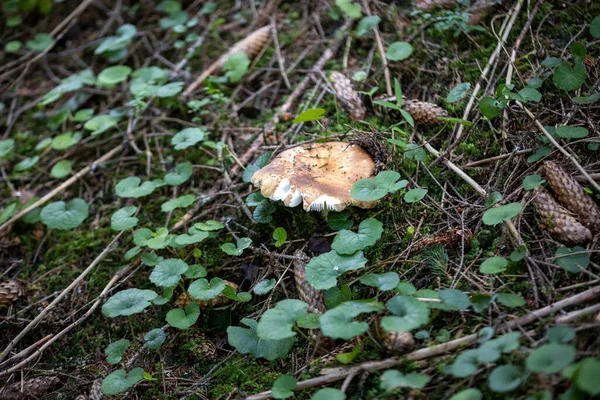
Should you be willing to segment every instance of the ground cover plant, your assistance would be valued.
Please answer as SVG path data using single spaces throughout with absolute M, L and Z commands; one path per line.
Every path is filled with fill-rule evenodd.
M 593 2 L 426 0 L 404 1 L 209 1 L 7 0 L 2 3 L 0 51 L 0 399 L 80 399 L 121 398 L 158 399 L 484 399 L 584 399 L 600 396 L 600 254 L 600 138 L 598 130 L 600 67 L 600 5 Z

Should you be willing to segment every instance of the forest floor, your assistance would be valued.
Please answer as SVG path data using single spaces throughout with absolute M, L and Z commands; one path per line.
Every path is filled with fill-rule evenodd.
M 600 395 L 600 159 L 600 2 L 588 1 L 442 1 L 312 0 L 300 1 L 4 0 L 0 26 L 0 399 L 236 399 L 240 398 L 357 399 L 582 399 Z M 382 159 L 378 176 L 353 186 L 353 198 L 378 202 L 374 208 L 324 212 L 308 211 L 265 198 L 250 177 L 281 151 L 300 145 L 314 148 L 327 141 L 357 142 Z M 349 78 L 347 86 L 330 77 L 335 70 Z

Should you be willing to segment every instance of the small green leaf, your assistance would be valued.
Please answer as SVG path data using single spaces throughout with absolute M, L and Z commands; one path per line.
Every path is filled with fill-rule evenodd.
M 351 229 L 353 222 L 347 219 L 353 215 L 351 211 L 346 209 L 340 212 L 329 212 L 327 215 L 327 219 L 328 227 L 333 230 Z
M 5 140 L 0 140 L 0 159 L 3 158 L 13 152 L 14 146 L 14 140 L 12 139 L 7 139 Z
M 22 44 L 21 42 L 17 40 L 13 40 L 6 43 L 4 49 L 6 53 L 16 53 L 22 48 Z
M 381 20 L 380 16 L 366 16 L 361 19 L 357 26 L 355 33 L 356 36 L 359 37 L 363 36 L 369 33 L 378 25 Z
M 589 132 L 586 128 L 582 127 L 565 126 L 561 126 L 556 128 L 556 132 L 560 137 L 572 139 L 577 139 L 584 138 L 588 136 Z
M 461 391 L 452 396 L 449 400 L 481 400 L 482 398 L 482 394 L 480 390 L 474 388 L 470 388 Z
M 223 66 L 223 70 L 227 71 L 225 76 L 228 78 L 231 83 L 235 83 L 240 81 L 246 73 L 250 65 L 250 61 L 248 57 L 244 52 L 237 53 L 231 54 Z
M 521 89 L 518 93 L 525 101 L 529 101 L 537 103 L 541 100 L 542 96 L 542 94 L 534 88 L 528 87 Z
M 32 157 L 26 158 L 22 160 L 14 166 L 14 171 L 19 172 L 21 172 L 26 171 L 30 169 L 35 165 L 36 165 L 39 160 L 39 156 L 34 156 Z
M 515 217 L 522 211 L 523 207 L 522 203 L 510 203 L 505 205 L 492 208 L 486 211 L 483 216 L 482 220 L 485 225 L 496 225 L 511 219 Z
M 526 190 L 532 190 L 547 181 L 542 179 L 540 175 L 535 174 L 531 174 L 524 178 L 523 183 L 523 188 Z
M 547 58 L 541 62 L 541 65 L 547 68 L 551 68 L 560 65 L 560 59 L 559 59 L 555 57 L 551 57 Z
M 356 19 L 362 17 L 361 6 L 352 0 L 335 0 L 336 7 L 337 5 L 347 17 Z
M 171 144 L 175 146 L 175 150 L 182 150 L 195 145 L 199 142 L 203 140 L 206 132 L 203 128 L 187 128 L 180 131 L 171 138 Z
M 179 94 L 183 89 L 184 82 L 172 82 L 159 87 L 156 91 L 156 96 L 160 98 L 165 98 L 175 96 Z
M 56 136 L 52 139 L 51 144 L 52 148 L 56 150 L 63 150 L 68 148 L 78 143 L 81 139 L 81 134 L 78 132 L 75 133 L 71 132 L 66 132 Z
M 360 281 L 364 285 L 378 288 L 379 290 L 386 291 L 391 290 L 397 287 L 400 281 L 398 274 L 395 272 L 390 272 L 382 274 L 376 274 L 372 273 L 361 276 Z
M 414 188 L 416 189 L 412 189 L 405 193 L 403 198 L 406 203 L 413 203 L 418 201 L 424 198 L 428 191 L 428 190 L 420 188 Z
M 471 299 L 472 307 L 475 312 L 480 313 L 486 310 L 492 302 L 493 298 L 491 296 L 483 294 L 477 294 L 477 293 L 472 295 Z
M 334 250 L 312 258 L 305 268 L 306 272 L 305 280 L 316 289 L 328 289 L 337 285 L 337 278 L 347 271 L 361 269 L 365 266 L 367 260 L 361 251 L 356 252 L 350 256 L 344 256 L 339 254 Z
M 511 391 L 515 389 L 521 384 L 523 377 L 523 373 L 520 369 L 513 365 L 501 365 L 493 369 L 488 378 L 488 384 L 491 390 L 499 393 L 503 393 Z
M 538 348 L 529 354 L 526 361 L 526 366 L 528 370 L 535 372 L 542 372 L 548 374 L 559 372 L 573 362 L 577 353 L 573 346 L 560 344 L 547 344 Z
M 293 396 L 294 394 L 293 390 L 296 389 L 297 383 L 296 379 L 289 375 L 281 375 L 274 383 L 271 391 L 273 398 L 278 399 L 286 399 Z
M 341 339 L 348 340 L 367 331 L 369 327 L 367 322 L 358 322 L 352 320 L 362 313 L 368 313 L 378 311 L 383 308 L 380 303 L 372 302 L 373 303 L 359 302 L 345 302 L 321 315 L 319 319 L 323 334 L 334 339 Z
M 579 363 L 579 367 L 575 379 L 575 384 L 577 388 L 592 396 L 596 396 L 600 394 L 600 359 L 588 357 Z
M 106 360 L 109 364 L 113 365 L 121 362 L 123 355 L 129 346 L 131 341 L 125 339 L 121 339 L 110 344 L 105 350 Z
M 511 251 L 510 257 L 509 257 L 511 261 L 516 262 L 520 261 L 526 256 L 527 252 L 527 247 L 524 245 L 520 245 L 519 247 L 512 252 Z
M 576 335 L 575 331 L 572 327 L 568 326 L 561 325 L 557 325 L 549 329 L 546 337 L 549 343 L 553 343 L 560 344 L 564 344 L 568 343 L 574 339 Z
M 151 282 L 160 287 L 171 287 L 176 286 L 180 279 L 182 274 L 186 272 L 189 267 L 187 263 L 182 260 L 175 258 L 169 258 L 158 263 L 154 268 L 149 278 Z
M 109 67 L 100 72 L 97 78 L 97 84 L 104 87 L 111 88 L 115 86 L 115 85 L 128 79 L 131 72 L 131 67 L 120 65 Z
M 376 219 L 370 218 L 361 222 L 357 234 L 348 230 L 340 230 L 334 239 L 331 247 L 341 255 L 349 255 L 373 245 L 379 240 L 383 231 L 383 224 Z
M 216 277 L 211 279 L 210 284 L 207 279 L 198 279 L 191 283 L 188 289 L 188 293 L 193 299 L 205 301 L 210 300 L 215 298 L 225 290 L 226 286 L 225 282 L 221 279 Z
M 89 120 L 84 124 L 84 128 L 91 131 L 91 135 L 97 135 L 117 126 L 117 120 L 109 115 L 99 115 Z
M 65 177 L 71 173 L 72 169 L 72 162 L 68 160 L 62 160 L 58 162 L 52 167 L 52 168 L 50 172 L 51 176 L 58 179 Z
M 146 347 L 152 350 L 158 350 L 163 343 L 164 343 L 166 339 L 166 335 L 162 328 L 156 328 L 146 333 L 144 337 Z
M 539 149 L 534 153 L 527 158 L 527 162 L 529 163 L 533 163 L 547 156 L 552 153 L 552 149 L 548 147 L 543 147 Z
M 585 81 L 586 77 L 586 70 L 584 64 L 580 61 L 575 63 L 573 68 L 570 63 L 566 62 L 561 63 L 553 72 L 553 82 L 556 87 L 564 91 L 571 91 L 580 88 Z
M 403 388 L 405 387 L 415 389 L 423 389 L 431 379 L 429 376 L 417 373 L 410 373 L 405 375 L 397 370 L 387 370 L 380 376 L 380 385 L 381 389 L 390 392 L 397 388 Z
M 346 400 L 346 394 L 339 389 L 331 388 L 324 388 L 316 391 L 310 400 Z
M 229 255 L 234 256 L 240 256 L 246 248 L 250 247 L 252 240 L 249 238 L 241 238 L 237 240 L 236 245 L 232 243 L 226 243 L 221 246 L 222 251 Z
M 138 367 L 133 369 L 127 374 L 125 370 L 117 370 L 108 375 L 102 382 L 101 387 L 101 392 L 106 395 L 115 395 L 126 391 L 144 378 L 144 372 L 143 368 Z
M 149 181 L 143 182 L 140 186 L 141 179 L 137 177 L 130 177 L 120 180 L 115 187 L 115 192 L 119 197 L 128 198 L 137 198 L 146 196 L 150 194 L 155 190 L 156 186 L 153 182 Z
M 137 210 L 137 206 L 128 206 L 120 209 L 115 212 L 111 217 L 111 229 L 116 231 L 127 230 L 134 228 L 138 222 L 138 218 L 132 216 Z
M 413 48 L 411 44 L 406 42 L 394 42 L 389 46 L 387 51 L 385 55 L 388 60 L 395 61 L 399 61 L 404 60 L 410 57 L 413 51 Z
M 590 35 L 597 39 L 600 39 L 600 16 L 596 16 L 591 22 L 589 26 Z
M 567 271 L 573 273 L 579 273 L 583 270 L 586 270 L 590 263 L 590 256 L 582 246 L 577 246 L 571 249 L 564 247 L 559 247 L 556 251 L 554 256 L 557 264 Z
M 285 229 L 281 227 L 277 227 L 273 232 L 273 238 L 275 241 L 275 245 L 276 247 L 280 247 L 284 244 L 287 239 L 287 233 Z
M 161 211 L 165 212 L 169 212 L 174 210 L 178 208 L 184 208 L 188 207 L 194 203 L 196 199 L 196 195 L 184 195 L 168 201 L 161 205 Z
M 186 329 L 190 327 L 195 324 L 200 314 L 199 304 L 192 302 L 186 306 L 185 310 L 179 308 L 173 309 L 168 312 L 166 316 L 166 320 L 169 325 L 182 330 Z
M 480 109 L 483 115 L 489 119 L 492 119 L 498 116 L 501 108 L 499 102 L 495 99 L 489 96 L 486 96 L 481 99 L 480 104 Z
M 33 51 L 41 52 L 47 49 L 51 45 L 54 40 L 52 36 L 46 33 L 38 33 L 33 39 L 26 42 L 26 47 Z
M 268 310 L 262 315 L 257 327 L 257 334 L 261 339 L 270 340 L 280 340 L 291 337 L 296 335 L 292 328 L 298 318 L 306 313 L 307 308 L 307 304 L 299 300 L 290 299 L 288 300 L 283 300 L 277 303 L 274 308 Z
M 410 297 L 398 295 L 388 301 L 387 307 L 395 316 L 387 316 L 382 319 L 381 326 L 387 331 L 397 332 L 410 331 L 420 327 L 429 321 L 430 310 L 427 304 L 416 299 Z
M 505 271 L 508 264 L 508 260 L 503 257 L 492 257 L 487 259 L 481 264 L 480 268 L 480 272 L 484 274 L 495 274 L 500 273 Z
M 191 176 L 193 172 L 192 164 L 189 162 L 183 162 L 185 163 L 178 164 L 175 168 L 174 172 L 167 173 L 164 178 L 165 183 L 169 185 L 174 186 L 180 185 L 186 182 Z
M 102 307 L 102 313 L 106 316 L 112 318 L 119 316 L 127 316 L 142 312 L 146 308 L 151 305 L 150 301 L 155 299 L 159 295 L 151 290 L 142 290 L 135 288 L 134 288 L 121 291 L 110 297 Z
M 465 97 L 468 93 L 472 85 L 468 82 L 463 82 L 454 87 L 449 93 L 446 98 L 446 102 L 451 103 L 455 103 L 459 101 Z
M 526 304 L 525 299 L 521 296 L 515 294 L 509 293 L 496 293 L 496 301 L 505 306 L 511 308 L 521 307 Z
M 455 289 L 445 289 L 439 292 L 439 297 L 442 302 L 443 309 L 449 310 L 462 311 L 466 311 L 470 305 L 470 301 L 468 295 L 459 290 Z
M 51 229 L 64 230 L 72 229 L 77 227 L 88 217 L 89 207 L 87 203 L 82 199 L 77 198 L 70 201 L 68 204 L 63 201 L 54 202 L 47 205 L 41 210 L 40 217 L 42 222 Z
M 527 86 L 531 88 L 537 89 L 541 87 L 543 84 L 543 80 L 537 77 L 534 77 L 527 80 Z
M 227 328 L 228 341 L 231 346 L 235 347 L 237 351 L 243 354 L 250 354 L 256 358 L 264 358 L 270 361 L 285 357 L 294 343 L 294 338 L 292 337 L 280 340 L 268 340 L 260 339 L 256 332 L 257 322 L 249 319 L 244 319 L 241 321 L 251 329 L 231 326 Z
M 373 201 L 378 200 L 384 197 L 389 193 L 394 192 L 405 187 L 408 183 L 408 181 L 404 180 L 399 181 L 400 177 L 400 174 L 394 171 L 383 171 L 373 178 L 362 179 L 354 184 L 351 190 L 351 196 L 355 199 L 361 201 Z
M 300 114 L 294 119 L 293 123 L 296 124 L 304 122 L 315 121 L 322 119 L 324 116 L 325 110 L 320 108 L 312 108 L 314 109 L 309 109 L 305 111 Z
M 254 293 L 258 295 L 263 295 L 269 293 L 274 286 L 275 286 L 276 281 L 277 280 L 273 279 L 268 280 L 264 279 L 257 284 L 256 285 L 253 290 Z

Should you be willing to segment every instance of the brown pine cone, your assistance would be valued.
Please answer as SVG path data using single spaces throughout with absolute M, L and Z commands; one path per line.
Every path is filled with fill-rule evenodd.
M 16 280 L 9 280 L 0 282 L 0 307 L 8 306 L 12 304 L 19 296 L 23 295 L 25 286 L 22 281 Z
M 541 187 L 537 187 L 534 191 L 535 196 L 533 201 L 536 208 L 537 213 L 540 218 L 540 224 L 541 228 L 547 231 L 556 239 L 560 241 L 575 244 L 583 244 L 590 241 L 592 237 L 591 231 L 576 220 L 568 210 L 558 204 L 554 198 Z
M 385 332 L 382 342 L 383 345 L 389 352 L 397 354 L 404 354 L 410 352 L 414 347 L 414 339 L 413 334 L 407 331 L 395 333 L 397 332 Z
M 194 300 L 184 292 L 174 301 L 174 306 L 180 308 L 185 308 L 190 302 L 195 301 L 202 309 L 209 308 L 214 308 L 223 306 L 232 302 L 232 299 L 226 296 L 222 293 L 213 299 L 204 301 L 202 300 Z M 225 284 L 231 287 L 237 291 L 238 289 L 238 285 L 230 281 L 224 280 Z
M 366 113 L 366 109 L 362 100 L 354 88 L 352 82 L 343 74 L 334 70 L 329 77 L 333 85 L 335 92 L 337 98 L 346 112 L 350 115 L 350 120 L 357 121 L 363 119 Z
M 23 382 L 16 382 L 0 390 L 0 398 L 4 400 L 25 400 L 39 397 L 49 392 L 54 387 L 60 383 L 60 379 L 55 376 L 41 376 L 34 378 L 28 379 L 22 383 Z
M 262 50 L 270 38 L 271 25 L 267 25 L 255 31 L 243 39 L 232 46 L 228 52 L 221 56 L 217 62 L 217 69 L 222 68 L 232 54 L 239 53 L 245 53 L 250 61 Z
M 302 301 L 308 304 L 308 312 L 320 314 L 324 313 L 326 310 L 323 300 L 323 291 L 316 289 L 305 280 L 305 265 L 311 260 L 306 254 L 301 251 L 298 251 L 294 254 L 295 258 L 293 262 L 294 266 L 294 275 L 299 298 Z
M 407 99 L 403 98 L 401 107 L 411 115 L 415 123 L 420 124 L 429 124 L 442 123 L 437 117 L 447 117 L 448 115 L 447 111 L 440 107 L 432 103 L 422 101 L 413 99 Z M 388 101 L 389 102 L 396 103 L 396 97 L 384 95 L 375 98 L 374 100 Z M 395 111 L 376 105 L 375 105 L 375 109 L 380 113 L 384 114 Z
M 551 161 L 546 161 L 543 166 L 546 178 L 557 199 L 569 210 L 578 216 L 583 225 L 596 232 L 600 232 L 600 208 L 593 200 L 583 189 L 581 185 L 564 171 L 560 166 Z
M 98 400 L 102 399 L 104 395 L 101 391 L 101 389 L 102 379 L 98 379 L 93 382 L 91 387 L 89 396 L 89 400 Z

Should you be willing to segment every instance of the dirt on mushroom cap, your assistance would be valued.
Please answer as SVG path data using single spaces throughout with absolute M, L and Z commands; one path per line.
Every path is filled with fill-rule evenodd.
M 328 142 L 320 144 L 311 144 L 295 147 L 279 154 L 266 166 L 254 174 L 252 178 L 253 184 L 260 188 L 263 195 L 273 200 L 282 200 L 286 206 L 293 207 L 298 205 L 302 202 L 304 210 L 311 211 L 331 210 L 340 211 L 351 205 L 363 208 L 373 208 L 377 202 L 364 202 L 353 199 L 350 194 L 351 187 L 359 180 L 372 177 L 375 172 L 375 162 L 369 153 L 359 146 L 343 142 Z

